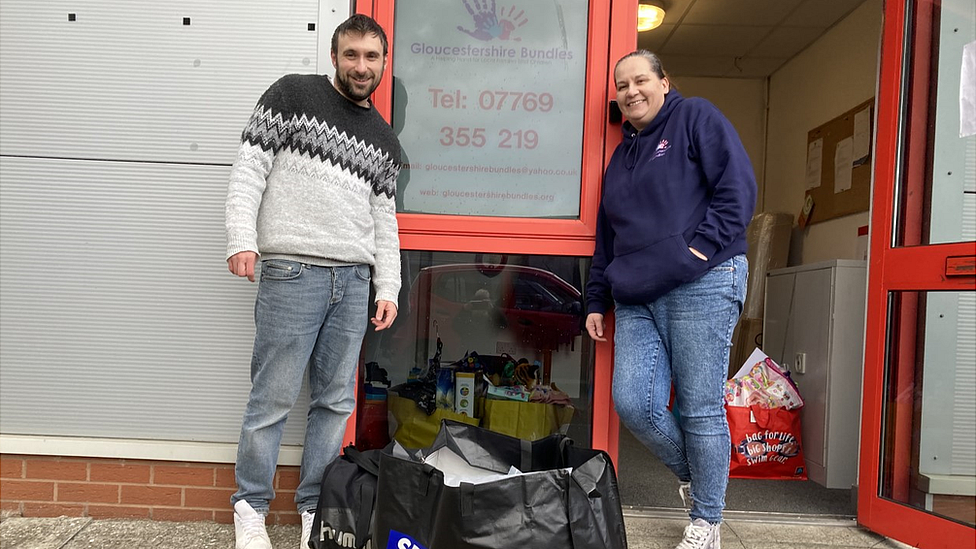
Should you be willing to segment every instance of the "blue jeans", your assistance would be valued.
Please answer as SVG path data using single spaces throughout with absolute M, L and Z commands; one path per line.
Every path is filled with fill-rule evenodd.
M 738 255 L 714 267 L 699 279 L 676 288 L 653 302 L 641 305 L 615 304 L 615 358 L 613 378 L 613 395 L 616 410 L 623 424 L 646 446 L 651 449 L 680 480 L 692 482 L 693 502 L 690 516 L 715 524 L 721 522 L 729 471 L 731 444 L 725 409 L 723 391 L 727 375 L 732 333 L 741 311 L 745 297 L 748 271 L 745 255 Z M 679 420 L 667 409 L 673 382 Z
M 274 498 L 273 482 L 284 424 L 299 395 L 307 368 L 310 391 L 310 398 L 299 484 L 295 498 L 299 513 L 316 508 L 324 469 L 340 452 L 347 419 L 355 407 L 355 374 L 367 323 L 370 276 L 369 266 L 319 267 L 291 261 L 272 259 L 263 262 L 255 307 L 256 332 L 251 365 L 252 386 L 243 420 L 235 471 L 238 490 L 230 501 L 246 500 L 258 513 L 267 513 L 270 501 Z

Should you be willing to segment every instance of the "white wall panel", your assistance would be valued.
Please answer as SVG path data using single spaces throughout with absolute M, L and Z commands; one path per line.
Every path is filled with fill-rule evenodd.
M 0 10 L 0 155 L 94 159 L 231 164 L 245 120 L 262 92 L 281 74 L 316 72 L 319 30 L 328 43 L 333 29 L 309 30 L 309 24 L 319 24 L 319 0 L 216 0 L 205 2 L 188 0 L 146 1 L 2 0 Z
M 227 178 L 245 122 L 261 93 L 278 77 L 290 73 L 332 72 L 328 54 L 332 30 L 351 12 L 349 0 L 294 0 L 134 1 L 0 0 L 0 431 L 5 436 L 181 441 L 188 449 L 196 441 L 236 444 L 248 390 L 255 286 L 226 272 L 223 209 Z M 284 444 L 301 444 L 308 399 L 305 391 L 285 429 Z
M 249 385 L 255 285 L 229 274 L 224 261 L 223 206 L 229 167 L 196 166 L 0 157 L 0 373 L 0 432 L 10 434 L 86 436 L 197 441 L 236 442 Z M 285 443 L 301 443 L 307 399 L 303 396 L 286 428 Z

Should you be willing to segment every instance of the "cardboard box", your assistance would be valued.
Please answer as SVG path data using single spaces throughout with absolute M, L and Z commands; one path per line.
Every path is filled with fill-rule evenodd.
M 566 434 L 574 415 L 574 407 L 547 403 L 506 400 L 484 399 L 485 409 L 481 427 L 500 433 L 531 441 L 546 437 L 555 433 Z
M 793 217 L 787 213 L 769 213 L 765 212 L 756 215 L 748 226 L 747 233 L 749 273 L 747 285 L 747 295 L 741 318 L 758 319 L 763 318 L 766 275 L 769 271 L 787 266 L 791 241 Z M 751 345 L 743 358 L 744 360 L 756 345 Z
M 456 413 L 452 410 L 437 408 L 432 415 L 427 415 L 413 399 L 399 397 L 395 392 L 391 392 L 388 399 L 389 421 L 389 428 L 394 439 L 407 448 L 426 448 L 432 445 L 438 433 L 443 419 L 449 419 L 473 425 L 479 425 L 480 421 L 475 418 Z
M 456 390 L 454 380 L 455 370 L 447 368 L 443 368 L 437 371 L 435 394 L 435 400 L 437 408 L 451 411 L 455 411 L 455 398 Z
M 730 378 L 734 375 L 757 347 L 762 349 L 762 339 L 763 319 L 741 317 L 733 333 L 732 342 L 732 347 L 730 352 L 729 375 Z
M 457 372 L 455 375 L 455 412 L 468 417 L 475 417 L 475 372 Z
M 869 242 L 869 227 L 866 225 L 858 228 L 857 234 L 856 245 L 855 259 L 867 260 L 868 256 Z

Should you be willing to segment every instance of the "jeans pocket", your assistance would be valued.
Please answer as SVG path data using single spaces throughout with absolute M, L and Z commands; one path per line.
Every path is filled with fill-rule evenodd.
M 261 280 L 278 280 L 282 281 L 295 279 L 299 277 L 303 270 L 303 265 L 299 262 L 287 260 L 273 259 L 262 262 L 261 269 Z
M 361 280 L 368 283 L 371 279 L 371 270 L 369 265 L 363 264 L 358 265 L 354 266 L 354 271 L 357 277 Z
M 734 258 L 730 258 L 711 268 L 710 271 L 719 272 L 735 272 L 736 268 Z

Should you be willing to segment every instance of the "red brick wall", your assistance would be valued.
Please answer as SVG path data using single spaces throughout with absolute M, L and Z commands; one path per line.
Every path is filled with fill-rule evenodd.
M 233 516 L 229 498 L 236 490 L 233 465 L 179 462 L 165 462 L 113 459 L 79 458 L 0 454 L 0 510 L 26 517 L 42 517 L 63 516 L 105 518 L 138 518 L 169 521 L 186 521 L 209 520 L 231 524 Z M 294 497 L 298 481 L 298 467 L 279 467 L 274 482 L 276 497 L 271 506 L 267 524 L 299 524 L 300 519 L 295 508 Z

